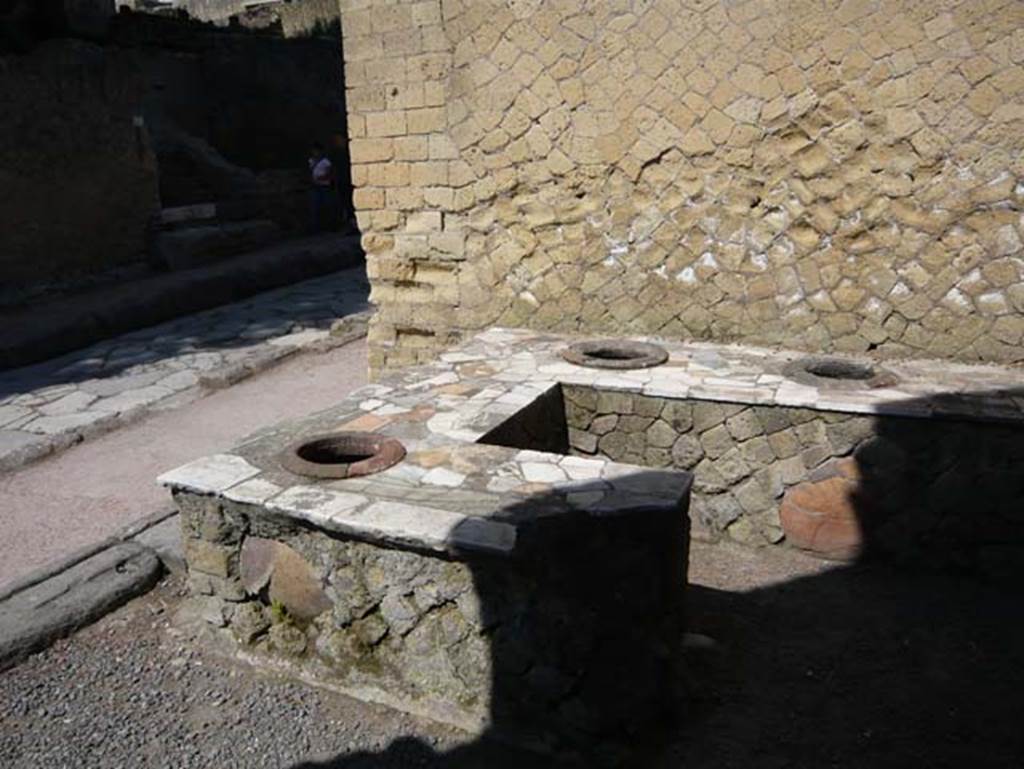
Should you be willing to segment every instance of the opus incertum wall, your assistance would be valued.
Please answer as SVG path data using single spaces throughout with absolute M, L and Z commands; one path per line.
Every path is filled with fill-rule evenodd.
M 1024 4 L 1010 0 L 843 0 L 687 0 L 620 1 L 456 0 L 413 2 L 341 0 L 355 196 L 378 312 L 370 333 L 374 368 L 423 360 L 469 331 L 495 324 L 567 331 L 656 333 L 668 337 L 751 341 L 800 349 L 1011 362 L 1024 359 L 1024 291 L 1020 213 L 1024 108 Z
M 849 357 L 807 359 L 751 347 L 653 341 L 609 343 L 524 330 L 494 328 L 427 364 L 388 373 L 330 409 L 260 431 L 226 453 L 197 460 L 161 476 L 180 509 L 192 601 L 240 657 L 335 686 L 351 694 L 479 731 L 553 748 L 611 757 L 628 745 L 647 744 L 672 702 L 678 634 L 684 623 L 690 520 L 703 535 L 801 548 L 830 558 L 890 561 L 918 570 L 953 570 L 1018 583 L 1024 556 L 1023 494 L 1024 390 L 1016 369 L 929 361 L 894 362 L 881 368 Z M 633 357 L 633 367 L 594 365 L 620 362 Z M 659 364 L 642 365 L 660 347 Z

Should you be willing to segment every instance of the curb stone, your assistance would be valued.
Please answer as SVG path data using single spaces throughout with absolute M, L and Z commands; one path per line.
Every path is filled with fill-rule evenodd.
M 0 671 L 15 665 L 27 656 L 70 634 L 153 587 L 165 571 L 181 575 L 185 567 L 177 509 L 167 508 L 142 517 L 124 527 L 114 535 L 85 547 L 35 570 L 0 590 Z
M 121 542 L 105 548 L 78 561 L 60 573 L 9 594 L 0 601 L 0 670 L 7 669 L 34 652 L 41 650 L 57 639 L 69 634 L 152 587 L 162 574 L 161 562 L 152 550 L 134 542 Z
M 365 336 L 370 312 L 360 312 L 342 319 L 345 323 L 344 332 L 324 331 L 321 337 L 302 345 L 275 347 L 241 364 L 230 364 L 205 373 L 200 378 L 197 386 L 145 406 L 136 406 L 119 413 L 109 414 L 88 425 L 52 435 L 40 435 L 14 430 L 0 430 L 0 473 L 13 471 L 90 439 L 129 425 L 172 404 L 176 407 L 200 398 L 209 393 L 238 383 L 252 376 L 270 369 L 297 354 L 307 352 L 322 353 L 349 343 Z

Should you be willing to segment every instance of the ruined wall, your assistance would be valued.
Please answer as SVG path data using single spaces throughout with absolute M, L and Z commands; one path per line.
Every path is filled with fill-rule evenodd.
M 243 26 L 257 26 L 261 24 L 278 25 L 284 38 L 303 37 L 324 32 L 337 25 L 339 14 L 338 0 L 281 0 L 247 8 L 246 0 L 186 0 L 180 5 L 193 19 L 226 23 L 233 17 Z
M 0 90 L 5 105 L 0 112 L 0 285 L 6 291 L 33 281 L 69 277 L 77 273 L 101 271 L 145 257 L 146 229 L 158 207 L 156 164 L 144 129 L 134 124 L 142 92 L 137 72 L 125 67 L 124 57 L 97 45 L 73 40 L 50 40 L 29 53 L 0 58 Z
M 0 305 L 24 302 L 38 283 L 64 282 L 146 259 L 150 223 L 162 206 L 223 201 L 234 191 L 208 182 L 180 149 L 184 135 L 242 170 L 259 173 L 247 202 L 259 197 L 257 211 L 287 228 L 306 226 L 308 218 L 307 160 L 310 143 L 345 131 L 340 53 L 335 39 L 297 37 L 284 40 L 279 33 L 220 28 L 182 19 L 135 13 L 114 16 L 100 42 L 52 36 L 69 32 L 52 26 L 22 50 L 0 57 Z
M 818 351 L 834 350 L 1014 362 L 1024 358 L 1024 264 L 1021 260 L 1024 124 L 1024 4 L 1010 0 L 639 0 L 535 0 L 341 0 L 355 193 L 378 313 L 371 330 L 372 366 L 399 365 L 427 358 L 462 335 L 490 324 L 757 342 Z

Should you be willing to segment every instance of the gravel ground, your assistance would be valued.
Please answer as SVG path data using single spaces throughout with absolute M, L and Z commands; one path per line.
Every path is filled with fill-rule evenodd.
M 667 746 L 637 763 L 637 769 L 802 769 L 1008 768 L 1022 766 L 1024 743 L 1019 714 L 1024 710 L 1024 627 L 1019 582 L 999 587 L 943 575 L 909 575 L 877 568 L 830 566 L 789 552 L 693 543 L 688 614 L 690 627 L 715 639 L 713 648 L 690 652 L 687 676 L 691 696 Z M 477 742 L 452 729 L 240 666 L 194 645 L 170 620 L 182 598 L 180 582 L 168 579 L 149 594 L 0 676 L 0 768 L 71 767 L 291 767 L 295 769 L 385 769 L 392 767 L 551 769 L 552 761 Z
M 186 637 L 169 623 L 181 595 L 180 583 L 169 579 L 147 595 L 0 677 L 0 766 L 14 769 L 114 767 L 285 767 L 304 761 L 322 761 L 359 751 L 377 752 L 399 737 L 415 735 L 427 744 L 445 750 L 466 739 L 459 732 L 323 690 L 261 674 L 189 647 Z M 398 746 L 385 766 L 409 766 Z

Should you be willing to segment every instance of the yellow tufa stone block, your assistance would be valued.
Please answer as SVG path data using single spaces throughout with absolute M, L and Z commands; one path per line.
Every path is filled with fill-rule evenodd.
M 615 4 L 567 0 L 526 11 L 497 0 L 467 2 L 344 0 L 347 104 L 355 203 L 381 320 L 371 335 L 373 366 L 423 360 L 460 332 L 498 322 L 604 333 L 665 333 L 833 350 L 1007 361 L 1024 360 L 1024 290 L 1022 284 L 1024 169 L 1019 138 L 1024 124 L 1024 42 L 1010 4 L 996 4 L 983 14 L 952 0 L 893 0 L 880 16 L 873 0 L 805 4 L 798 18 L 776 13 L 765 3 L 688 2 L 683 12 L 667 14 L 657 2 L 617 13 Z

